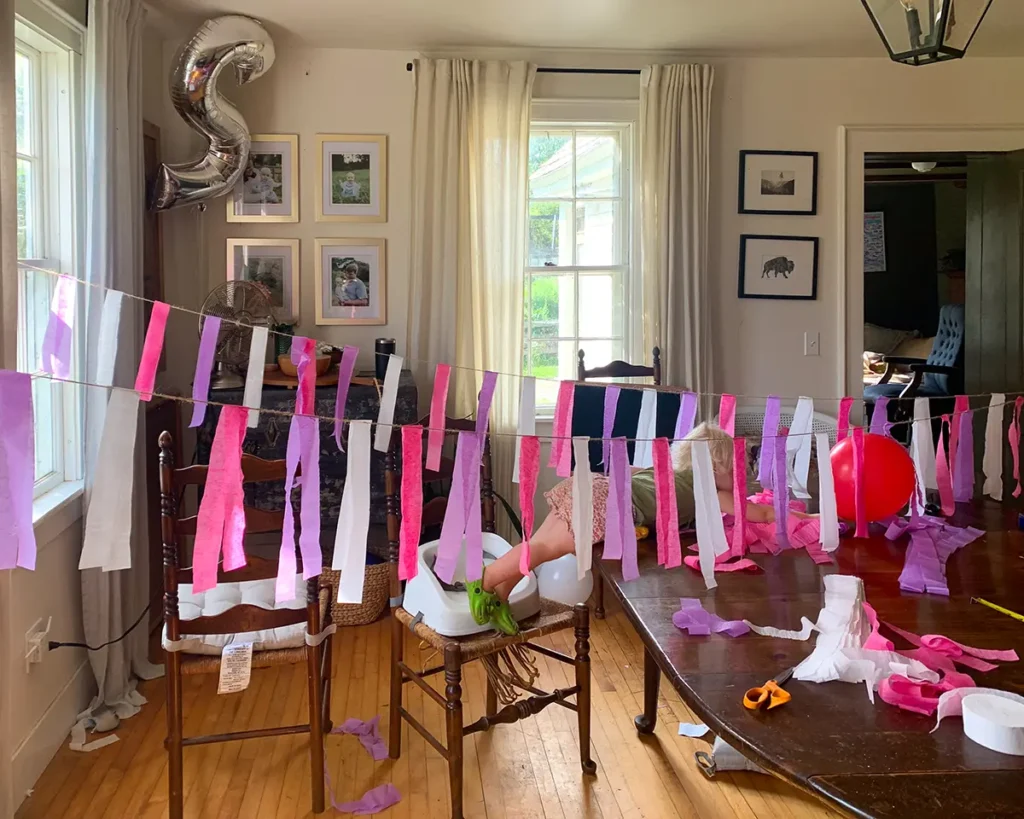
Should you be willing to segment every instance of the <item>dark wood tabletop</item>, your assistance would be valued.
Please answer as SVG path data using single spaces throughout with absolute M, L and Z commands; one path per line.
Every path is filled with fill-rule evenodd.
M 891 543 L 876 526 L 869 539 L 843 538 L 835 565 L 816 565 L 802 549 L 751 557 L 765 569 L 760 573 L 717 574 L 718 588 L 707 590 L 700 574 L 684 567 L 670 571 L 658 567 L 654 540 L 640 543 L 640 579 L 624 583 L 618 561 L 598 561 L 601 573 L 645 644 L 645 712 L 635 720 L 639 731 L 650 732 L 656 719 L 658 679 L 663 673 L 689 707 L 718 735 L 757 764 L 849 814 L 860 817 L 1024 817 L 1024 758 L 995 753 L 966 738 L 960 718 L 948 718 L 933 735 L 935 718 L 905 711 L 880 701 L 869 703 L 864 684 L 787 682 L 793 701 L 770 712 L 750 712 L 741 705 L 744 691 L 799 663 L 813 648 L 814 636 L 806 642 L 760 637 L 756 635 L 692 637 L 674 627 L 671 618 L 682 597 L 700 598 L 705 609 L 727 619 L 746 619 L 759 625 L 799 630 L 802 615 L 814 621 L 822 605 L 823 576 L 832 573 L 854 574 L 864 581 L 867 598 L 882 620 L 917 634 L 942 634 L 968 646 L 1015 650 L 1024 658 L 1024 623 L 969 600 L 978 596 L 1018 612 L 1024 611 L 1024 533 L 1017 530 L 1017 510 L 992 502 L 961 505 L 951 523 L 985 528 L 987 534 L 951 556 L 947 568 L 950 598 L 901 592 L 898 584 L 907 538 Z M 1024 694 L 1024 660 L 984 673 L 966 669 L 979 685 Z M 883 630 L 899 650 L 912 648 L 904 640 Z

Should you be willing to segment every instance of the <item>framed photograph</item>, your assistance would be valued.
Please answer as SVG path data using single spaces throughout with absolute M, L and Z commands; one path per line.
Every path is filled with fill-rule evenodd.
M 317 221 L 360 222 L 387 222 L 387 137 L 383 135 L 351 135 L 333 134 L 317 136 L 320 161 Z
M 886 256 L 885 229 L 885 212 L 865 212 L 864 217 L 864 273 L 883 273 L 887 271 Z
M 299 239 L 227 239 L 226 279 L 230 281 L 249 281 L 262 285 L 269 293 L 274 315 L 278 322 L 291 323 L 299 318 Z
M 803 300 L 816 300 L 819 239 L 812 237 L 754 235 L 742 235 L 741 239 L 739 273 L 738 296 L 742 298 Z
M 818 152 L 761 151 L 740 151 L 739 198 L 739 213 L 748 214 L 815 215 L 817 211 L 817 186 Z
M 241 180 L 227 200 L 227 221 L 236 223 L 255 222 L 299 222 L 299 210 L 298 136 L 294 135 L 265 134 L 253 136 L 248 162 Z
M 386 321 L 386 247 L 384 239 L 317 239 L 315 252 L 316 298 L 316 325 L 384 325 Z

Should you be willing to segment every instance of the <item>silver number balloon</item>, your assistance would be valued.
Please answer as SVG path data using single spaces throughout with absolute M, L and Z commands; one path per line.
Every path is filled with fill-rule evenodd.
M 198 203 L 229 193 L 235 186 L 247 163 L 251 144 L 250 134 L 244 118 L 231 103 L 217 91 L 217 79 L 224 68 L 233 64 L 238 84 L 244 84 L 259 78 L 271 68 L 275 59 L 274 44 L 269 34 L 257 20 L 241 15 L 226 15 L 206 21 L 178 53 L 170 78 L 170 95 L 176 111 L 190 126 L 209 140 L 209 149 L 205 155 L 192 162 L 162 165 L 153 184 L 149 200 L 154 210 L 163 210 Z

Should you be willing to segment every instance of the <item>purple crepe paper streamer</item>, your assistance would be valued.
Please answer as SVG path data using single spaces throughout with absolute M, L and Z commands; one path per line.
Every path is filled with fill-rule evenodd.
M 869 433 L 888 436 L 891 425 L 888 423 L 887 406 L 889 399 L 886 395 L 878 398 L 875 402 L 870 424 Z
M 975 480 L 974 443 L 973 436 L 973 411 L 969 410 L 961 414 L 960 423 L 959 438 L 953 477 L 954 485 L 954 500 L 958 502 L 970 502 L 974 496 Z
M 331 734 L 344 734 L 357 736 L 361 744 L 375 761 L 380 761 L 388 757 L 388 748 L 379 731 L 380 715 L 375 715 L 370 721 L 364 721 L 351 717 L 332 729 Z
M 781 412 L 781 399 L 777 396 L 769 396 L 766 402 L 762 433 L 762 437 L 757 478 L 763 489 L 772 488 L 773 461 L 775 454 L 775 448 L 774 444 L 778 431 Z
M 32 507 L 35 463 L 31 379 L 29 374 L 0 370 L 0 511 L 0 565 L 0 569 L 11 569 L 19 567 L 34 571 L 36 560 L 36 544 L 33 525 Z
M 909 532 L 910 539 L 905 558 L 904 567 L 899 579 L 901 589 L 905 591 L 950 596 L 946 578 L 946 563 L 951 555 L 983 535 L 984 531 L 971 527 L 955 527 L 936 517 L 922 515 L 909 521 L 901 518 L 891 518 L 886 534 L 887 539 L 894 540 Z
M 687 631 L 690 636 L 707 636 L 713 633 L 723 633 L 733 638 L 749 633 L 750 628 L 743 620 L 734 620 L 728 621 L 703 609 L 701 602 L 697 599 L 691 598 L 680 598 L 681 609 L 672 615 L 673 624 L 679 629 Z
M 466 465 L 464 502 L 465 514 L 466 572 L 467 580 L 474 581 L 482 579 L 483 569 L 483 552 L 482 521 L 480 485 L 481 475 L 480 467 L 485 436 L 477 434 L 472 449 L 471 461 Z
M 401 799 L 400 793 L 392 783 L 387 783 L 368 790 L 358 801 L 338 803 L 331 795 L 331 804 L 334 810 L 343 813 L 350 813 L 356 815 L 372 815 L 387 809 L 398 803 Z M 327 775 L 325 762 L 325 779 L 330 790 L 330 781 Z
M 673 440 L 681 440 L 693 430 L 697 406 L 697 394 L 690 392 L 686 392 L 681 395 L 679 411 L 677 417 Z
M 488 426 L 490 410 L 497 382 L 498 375 L 496 372 L 486 371 L 483 377 L 481 389 L 479 394 L 476 418 L 476 431 L 478 435 L 486 434 Z
M 62 275 L 58 277 L 51 303 L 51 308 L 41 348 L 41 369 L 59 379 L 66 379 L 70 378 L 71 354 L 76 302 L 76 282 L 72 277 Z
M 628 481 L 627 461 L 628 457 L 625 438 L 616 438 L 611 441 L 610 453 L 609 488 L 606 509 L 606 522 L 605 541 L 603 559 L 623 559 L 623 545 L 620 509 L 620 497 L 619 484 L 624 481 Z
M 342 444 L 342 432 L 344 425 L 344 414 L 347 401 L 347 397 L 358 354 L 358 347 L 352 346 L 345 346 L 338 367 L 338 381 L 336 397 L 334 438 L 339 451 L 344 451 Z
M 785 433 L 777 433 L 775 439 L 775 456 L 773 482 L 773 494 L 776 528 L 776 541 L 781 549 L 791 548 L 788 536 L 788 485 L 786 443 L 787 437 Z
M 630 473 L 628 467 L 628 455 L 625 439 L 618 439 L 620 443 L 617 450 L 613 451 L 613 457 L 617 459 L 621 476 L 617 484 L 619 496 L 618 501 L 619 521 L 621 529 L 622 552 L 621 571 L 624 582 L 639 578 L 637 539 L 635 526 L 633 522 Z
M 602 460 L 605 476 L 610 472 L 610 459 L 611 441 L 618 402 L 621 390 L 618 386 L 611 385 L 605 388 L 602 436 Z
M 295 583 L 296 571 L 294 513 L 290 491 L 295 483 L 301 486 L 299 550 L 302 556 L 303 577 L 307 580 L 320 574 L 322 568 L 320 501 L 319 438 L 319 424 L 315 416 L 292 416 L 286 453 L 285 505 L 278 573 L 276 584 L 276 602 L 280 603 L 296 599 Z M 301 462 L 301 475 L 296 481 L 295 474 Z
M 467 505 L 469 476 L 473 470 L 479 472 L 476 465 L 479 463 L 478 446 L 480 439 L 476 434 L 467 431 L 458 433 L 457 448 L 448 503 L 442 527 L 434 569 L 436 576 L 448 584 L 453 581 L 454 573 L 463 538 L 466 531 L 468 514 Z M 467 574 L 469 570 L 469 563 L 467 559 Z
M 194 401 L 193 412 L 189 426 L 193 428 L 201 426 L 205 418 L 214 356 L 221 326 L 221 318 L 214 316 L 206 316 L 204 320 L 201 341 L 198 352 L 193 384 L 192 396 Z

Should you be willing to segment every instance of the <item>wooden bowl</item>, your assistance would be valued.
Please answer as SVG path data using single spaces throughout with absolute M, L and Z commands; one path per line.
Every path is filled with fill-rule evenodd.
M 294 378 L 297 377 L 297 370 L 291 359 L 290 355 L 279 355 L 277 359 L 278 366 L 283 375 Z M 326 374 L 331 366 L 331 358 L 329 355 L 317 357 L 316 362 L 316 374 L 318 377 Z

